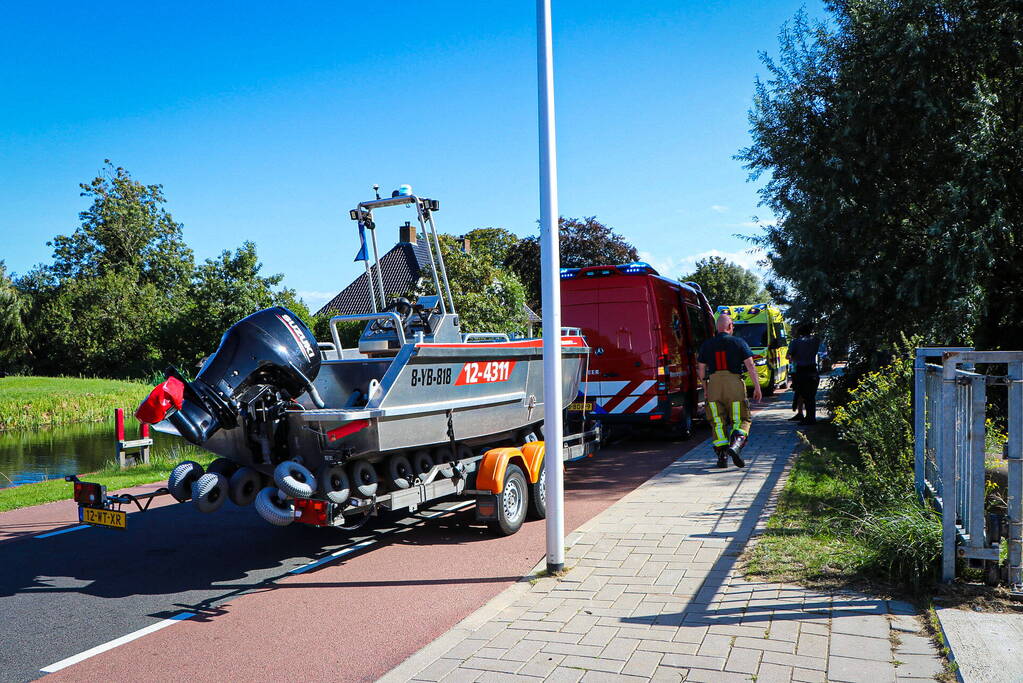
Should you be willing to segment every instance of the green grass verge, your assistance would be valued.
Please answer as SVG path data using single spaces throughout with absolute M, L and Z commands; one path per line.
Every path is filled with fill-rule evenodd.
M 104 484 L 109 492 L 144 484 L 166 480 L 174 466 L 182 460 L 194 460 L 205 467 L 216 457 L 211 453 L 189 446 L 183 446 L 158 457 L 152 457 L 149 464 L 137 466 L 122 470 L 112 461 L 103 469 L 98 472 L 78 475 L 82 480 Z M 72 494 L 72 485 L 61 478 L 0 489 L 0 512 L 61 500 L 71 499 Z
M 110 420 L 117 407 L 133 410 L 145 397 L 151 389 L 150 385 L 131 381 L 61 377 L 44 377 L 16 376 L 0 378 L 0 430 L 23 429 L 74 423 Z
M 865 588 L 884 593 L 917 592 L 931 585 L 940 547 L 940 524 L 932 513 L 918 504 L 911 489 L 882 503 L 872 503 L 869 496 L 865 497 L 861 479 L 856 468 L 857 458 L 836 436 L 831 425 L 823 424 L 808 431 L 806 447 L 797 455 L 775 511 L 769 520 L 764 534 L 744 556 L 746 572 L 774 581 L 791 582 L 822 588 Z

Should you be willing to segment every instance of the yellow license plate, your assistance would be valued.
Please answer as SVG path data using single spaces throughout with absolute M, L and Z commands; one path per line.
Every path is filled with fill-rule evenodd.
M 123 511 L 110 510 L 84 507 L 80 507 L 80 520 L 85 523 L 93 525 L 122 529 L 126 529 L 126 513 Z
M 569 405 L 568 409 L 571 411 L 576 411 L 589 412 L 593 410 L 594 406 L 593 402 L 574 402 Z

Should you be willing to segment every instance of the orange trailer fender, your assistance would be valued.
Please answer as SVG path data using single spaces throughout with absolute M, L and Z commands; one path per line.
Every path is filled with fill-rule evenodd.
M 529 479 L 530 483 L 537 483 L 543 467 L 545 448 L 545 443 L 542 441 L 534 441 L 526 444 L 521 448 L 522 453 L 527 466 L 526 472 Z
M 476 490 L 487 490 L 495 494 L 502 493 L 506 468 L 509 462 L 516 464 L 522 469 L 530 483 L 536 483 L 541 471 L 544 454 L 544 443 L 539 441 L 526 444 L 522 449 L 511 447 L 504 447 L 491 449 L 485 453 L 480 463 L 476 479 Z

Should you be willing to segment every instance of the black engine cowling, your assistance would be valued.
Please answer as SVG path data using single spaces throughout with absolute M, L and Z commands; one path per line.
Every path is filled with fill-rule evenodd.
M 135 413 L 141 421 L 153 423 L 168 419 L 187 440 L 198 445 L 210 438 L 218 429 L 236 427 L 241 406 L 249 398 L 269 387 L 280 393 L 283 399 L 293 399 L 308 391 L 315 404 L 323 406 L 312 384 L 320 368 L 321 355 L 312 332 L 295 314 L 283 307 L 273 307 L 255 313 L 234 324 L 223 336 L 216 352 L 207 359 L 194 381 L 189 382 L 173 367 L 166 371 L 167 381 L 157 386 Z

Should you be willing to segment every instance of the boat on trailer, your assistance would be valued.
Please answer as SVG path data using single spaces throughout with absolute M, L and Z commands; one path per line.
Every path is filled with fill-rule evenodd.
M 361 523 L 379 509 L 411 509 L 436 498 L 453 494 L 477 497 L 477 516 L 501 533 L 515 533 L 529 509 L 536 517 L 545 515 L 544 444 L 539 439 L 544 415 L 542 339 L 512 339 L 501 333 L 464 333 L 452 297 L 434 218 L 440 202 L 406 193 L 361 202 L 349 214 L 359 227 L 372 312 L 330 318 L 330 342 L 317 342 L 308 327 L 290 311 L 279 306 L 254 313 L 232 326 L 191 382 L 173 367 L 135 413 L 142 420 L 221 456 L 205 469 L 190 460 L 176 466 L 166 490 L 180 501 L 191 499 L 202 512 L 214 512 L 229 498 L 239 506 L 254 502 L 260 516 L 272 524 L 285 525 L 295 521 L 349 529 L 353 519 Z M 413 208 L 427 241 L 435 294 L 386 301 L 375 234 L 375 211 L 395 207 Z M 562 330 L 563 406 L 576 398 L 590 348 L 577 330 Z M 563 457 L 574 458 L 592 454 L 600 433 L 581 430 L 565 439 Z M 366 323 L 356 348 L 343 348 L 337 325 L 353 321 Z M 132 501 L 102 494 L 97 497 L 108 509 Z M 372 248 L 372 264 L 368 257 L 367 230 Z

